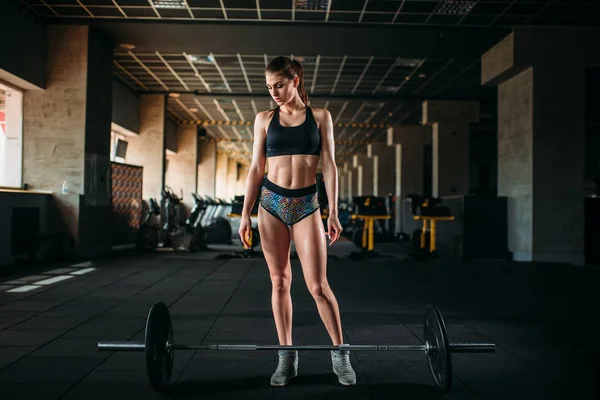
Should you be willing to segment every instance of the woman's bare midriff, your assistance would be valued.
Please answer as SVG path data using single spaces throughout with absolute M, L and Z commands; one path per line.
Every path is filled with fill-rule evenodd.
M 298 189 L 310 186 L 316 183 L 316 173 L 319 160 L 319 156 L 313 155 L 285 155 L 283 156 L 275 156 L 267 158 L 268 168 L 267 178 L 272 182 L 281 187 L 291 189 Z

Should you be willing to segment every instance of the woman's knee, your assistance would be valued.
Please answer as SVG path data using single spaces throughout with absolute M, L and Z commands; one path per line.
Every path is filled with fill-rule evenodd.
M 282 274 L 272 274 L 271 277 L 272 287 L 274 292 L 289 292 L 291 285 L 291 274 L 287 273 Z
M 323 281 L 324 282 L 315 282 L 308 285 L 308 287 L 309 291 L 315 300 L 319 300 L 328 298 L 328 293 L 330 292 L 330 288 L 327 282 Z

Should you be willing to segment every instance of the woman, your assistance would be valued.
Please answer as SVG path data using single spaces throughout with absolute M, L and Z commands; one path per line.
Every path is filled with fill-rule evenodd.
M 338 188 L 337 169 L 334 158 L 333 123 L 330 113 L 323 109 L 312 109 L 306 106 L 307 98 L 303 80 L 303 70 L 299 62 L 286 57 L 278 57 L 270 62 L 265 70 L 267 88 L 278 107 L 273 110 L 260 112 L 255 119 L 252 163 L 247 178 L 247 186 L 239 232 L 243 245 L 249 248 L 248 239 L 251 229 L 250 212 L 260 191 L 258 223 L 262 249 L 269 269 L 272 285 L 272 307 L 280 345 L 292 345 L 292 320 L 290 242 L 293 238 L 307 286 L 316 302 L 319 314 L 334 345 L 344 344 L 338 304 L 327 280 L 326 271 L 327 251 L 319 207 L 316 185 L 316 172 L 320 156 L 330 212 L 327 223 L 330 246 L 337 241 L 342 230 L 337 216 Z M 298 361 L 298 351 L 285 350 L 278 352 L 279 362 L 270 382 L 274 386 L 284 386 L 297 375 Z M 353 385 L 356 381 L 356 376 L 349 361 L 349 351 L 331 351 L 333 369 L 342 385 Z M 265 164 L 268 159 L 268 176 L 264 180 Z

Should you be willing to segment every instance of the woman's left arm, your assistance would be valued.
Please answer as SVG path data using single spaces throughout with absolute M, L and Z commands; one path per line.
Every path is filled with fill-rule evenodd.
M 328 235 L 330 239 L 330 245 L 337 241 L 342 231 L 341 225 L 338 219 L 338 172 L 335 160 L 335 146 L 333 128 L 333 123 L 331 115 L 328 110 L 323 109 L 319 114 L 321 138 L 322 145 L 321 152 L 321 158 L 323 174 L 323 178 L 328 199 L 329 211 L 328 224 Z

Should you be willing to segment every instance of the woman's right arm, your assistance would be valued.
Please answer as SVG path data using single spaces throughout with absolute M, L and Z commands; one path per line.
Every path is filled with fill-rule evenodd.
M 253 207 L 258 194 L 259 187 L 263 179 L 265 168 L 266 157 L 265 152 L 265 145 L 266 135 L 265 128 L 266 112 L 261 112 L 256 115 L 254 126 L 254 140 L 251 166 L 250 166 L 246 182 L 246 191 L 242 213 L 242 217 L 250 217 L 250 213 Z

